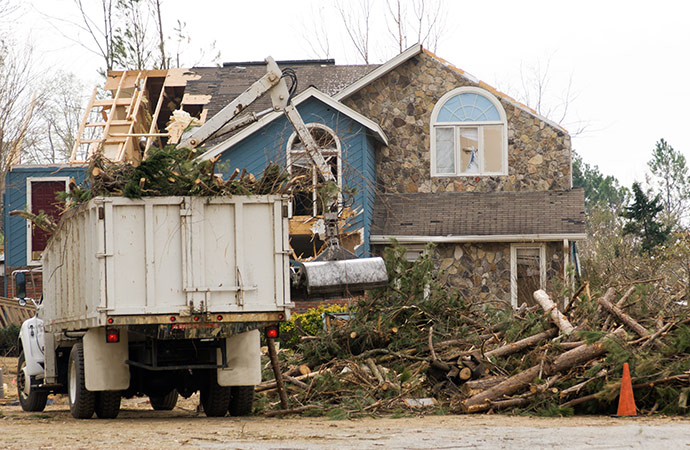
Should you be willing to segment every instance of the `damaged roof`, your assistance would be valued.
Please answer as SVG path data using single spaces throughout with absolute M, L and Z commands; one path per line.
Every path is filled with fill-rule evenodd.
M 372 230 L 372 243 L 386 243 L 390 237 L 402 242 L 419 242 L 434 241 L 461 242 L 584 239 L 585 231 L 584 191 L 580 188 L 567 191 L 550 191 L 454 192 L 395 194 L 378 194 L 375 203 Z
M 249 87 L 266 73 L 266 64 L 262 62 L 240 62 L 236 63 L 224 63 L 223 67 L 198 67 L 190 69 L 200 77 L 187 82 L 185 95 L 211 95 L 210 101 L 206 106 L 208 110 L 208 117 L 212 117 Z M 298 81 L 298 86 L 295 94 L 299 94 L 311 86 L 330 96 L 340 91 L 374 70 L 379 65 L 334 65 L 332 60 L 305 60 L 301 61 L 276 61 L 281 69 L 291 68 L 295 71 Z M 269 96 L 264 96 L 253 104 L 247 111 L 260 111 L 272 107 Z

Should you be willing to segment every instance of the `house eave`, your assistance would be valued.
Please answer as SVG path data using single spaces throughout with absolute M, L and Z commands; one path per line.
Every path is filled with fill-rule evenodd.
M 582 240 L 586 239 L 586 233 L 558 233 L 554 234 L 534 234 L 512 235 L 458 235 L 436 236 L 402 235 L 370 235 L 370 244 L 390 244 L 393 239 L 401 244 L 438 243 L 468 243 L 503 242 L 539 242 L 572 240 L 573 241 Z

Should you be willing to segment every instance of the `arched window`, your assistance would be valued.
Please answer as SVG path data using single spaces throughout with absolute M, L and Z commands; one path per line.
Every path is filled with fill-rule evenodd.
M 293 202 L 292 209 L 293 215 L 304 215 L 315 216 L 323 213 L 323 207 L 318 200 L 317 189 L 320 180 L 318 169 L 312 165 L 305 148 L 297 135 L 293 133 L 288 140 L 287 149 L 287 162 L 288 172 L 292 175 L 304 175 L 304 182 L 301 183 L 302 189 L 293 193 Z M 342 188 L 342 163 L 340 142 L 334 132 L 327 126 L 316 123 L 311 123 L 306 125 L 310 132 L 323 156 L 337 180 L 339 188 Z
M 471 87 L 461 87 L 445 94 L 435 106 L 431 116 L 430 132 L 431 136 L 431 176 L 450 176 L 501 175 L 507 174 L 507 130 L 505 113 L 501 105 L 495 97 L 483 89 Z

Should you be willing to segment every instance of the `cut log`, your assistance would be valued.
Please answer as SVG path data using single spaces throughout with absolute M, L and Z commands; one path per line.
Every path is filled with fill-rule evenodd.
M 605 310 L 619 319 L 627 326 L 641 337 L 647 337 L 650 333 L 645 328 L 615 305 L 610 302 L 608 294 L 614 289 L 610 288 L 604 296 L 599 298 L 598 302 Z
M 598 342 L 590 345 L 584 345 L 559 355 L 551 364 L 545 362 L 536 365 L 505 380 L 501 383 L 485 391 L 479 393 L 463 401 L 461 405 L 463 411 L 469 413 L 485 411 L 491 408 L 491 402 L 502 397 L 512 395 L 526 389 L 541 372 L 545 375 L 555 374 L 588 361 L 606 352 L 604 341 L 614 336 L 624 337 L 624 330 L 618 330 Z
M 488 389 L 504 381 L 505 381 L 506 377 L 500 376 L 491 376 L 483 378 L 476 380 L 470 380 L 463 384 L 460 388 L 461 392 L 465 397 L 469 397 Z
M 551 319 L 564 335 L 569 335 L 574 331 L 574 327 L 570 323 L 566 317 L 559 311 L 556 305 L 545 291 L 540 289 L 533 293 L 533 297 L 546 313 L 550 315 Z
M 484 354 L 484 358 L 493 358 L 500 357 L 516 353 L 528 347 L 535 345 L 545 339 L 549 339 L 555 337 L 557 334 L 557 329 L 553 328 L 548 330 L 523 339 L 506 345 L 490 351 Z
M 463 367 L 459 372 L 459 378 L 464 381 L 469 380 L 472 376 L 472 371 L 471 369 L 467 367 Z

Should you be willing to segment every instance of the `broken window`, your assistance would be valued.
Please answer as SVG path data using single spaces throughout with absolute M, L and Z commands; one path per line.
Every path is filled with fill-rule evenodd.
M 454 90 L 444 96 L 437 104 L 432 114 L 431 153 L 432 175 L 440 176 L 485 175 L 501 175 L 507 173 L 507 147 L 505 114 L 499 102 L 481 89 L 464 87 Z
M 530 306 L 537 304 L 533 297 L 534 291 L 544 288 L 546 275 L 545 246 L 543 245 L 515 244 L 511 246 L 511 302 L 516 309 L 523 304 Z
M 287 167 L 289 172 L 293 177 L 299 175 L 303 176 L 296 185 L 300 186 L 293 191 L 292 214 L 296 216 L 308 215 L 315 216 L 323 214 L 324 208 L 324 200 L 318 197 L 318 187 L 323 181 L 317 168 L 313 166 L 304 146 L 294 132 L 288 141 Z M 340 144 L 334 132 L 325 125 L 312 123 L 307 125 L 326 162 L 329 166 L 338 183 L 338 187 L 342 188 L 341 176 L 342 168 Z

